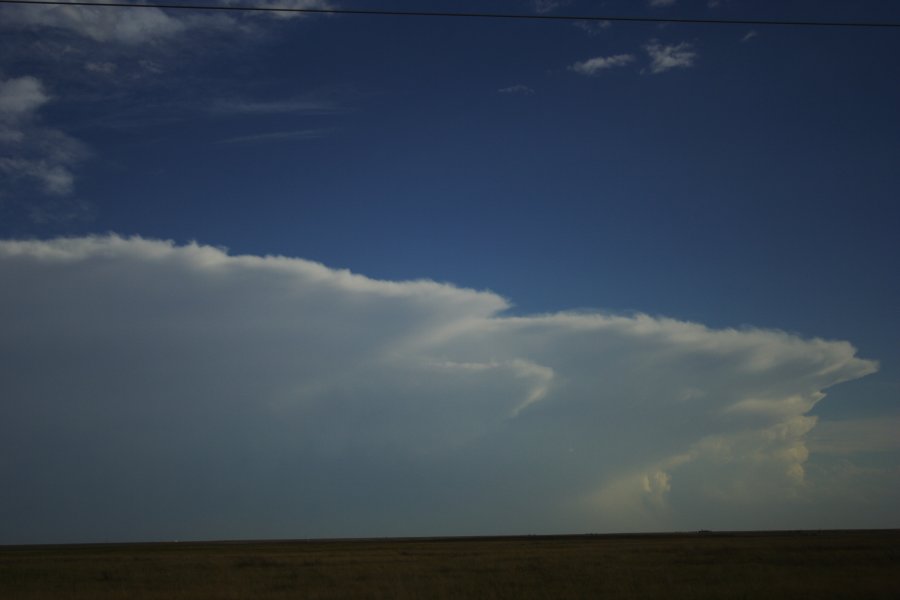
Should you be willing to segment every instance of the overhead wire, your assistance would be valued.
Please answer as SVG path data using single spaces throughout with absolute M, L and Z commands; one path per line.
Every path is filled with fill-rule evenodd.
M 308 8 L 265 6 L 196 4 L 146 3 L 50 0 L 0 0 L 0 4 L 116 8 L 215 11 L 282 13 L 409 17 L 500 19 L 510 19 L 544 21 L 568 21 L 676 24 L 765 26 L 864 28 L 900 28 L 900 22 L 880 21 L 819 21 L 809 20 L 725 19 L 685 18 L 602 15 L 547 14 L 441 11 L 417 11 L 335 8 Z

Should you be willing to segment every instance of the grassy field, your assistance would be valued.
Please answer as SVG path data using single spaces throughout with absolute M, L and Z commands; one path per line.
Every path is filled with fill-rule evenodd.
M 104 599 L 413 598 L 489 598 L 494 599 L 563 598 L 769 598 L 900 598 L 900 531 L 854 531 L 850 532 L 740 533 L 437 539 L 137 544 L 107 545 L 0 547 L 0 599 Z

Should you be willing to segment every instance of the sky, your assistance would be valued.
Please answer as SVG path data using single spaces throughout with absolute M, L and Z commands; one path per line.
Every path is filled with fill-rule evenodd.
M 900 204 L 900 29 L 287 14 L 0 4 L 0 515 L 0 544 L 126 541 L 900 527 Z M 523 14 L 762 20 L 900 21 L 900 5 L 882 1 L 610 0 L 401 1 L 397 0 L 208 0 L 221 6 L 504 12 Z

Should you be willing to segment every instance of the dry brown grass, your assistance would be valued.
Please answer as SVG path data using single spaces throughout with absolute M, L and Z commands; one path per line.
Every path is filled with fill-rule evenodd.
M 95 600 L 128 599 L 349 598 L 476 598 L 499 599 L 558 598 L 729 598 L 900 598 L 900 531 L 861 532 L 545 537 L 464 539 L 205 543 L 15 547 L 0 547 L 0 598 L 31 600 L 57 598 Z

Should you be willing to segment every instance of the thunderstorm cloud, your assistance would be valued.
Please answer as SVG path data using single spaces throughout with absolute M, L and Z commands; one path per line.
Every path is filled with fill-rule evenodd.
M 113 236 L 0 242 L 0 354 L 0 479 L 3 483 L 1 541 L 134 539 L 562 532 L 689 528 L 720 522 L 735 528 L 776 526 L 768 517 L 789 506 L 799 514 L 817 502 L 807 465 L 816 418 L 808 414 L 828 387 L 873 373 L 877 363 L 856 357 L 853 345 L 759 329 L 715 329 L 669 318 L 582 312 L 510 316 L 508 300 L 494 293 L 427 281 L 379 281 L 305 260 L 275 256 L 234 256 L 217 247 Z

